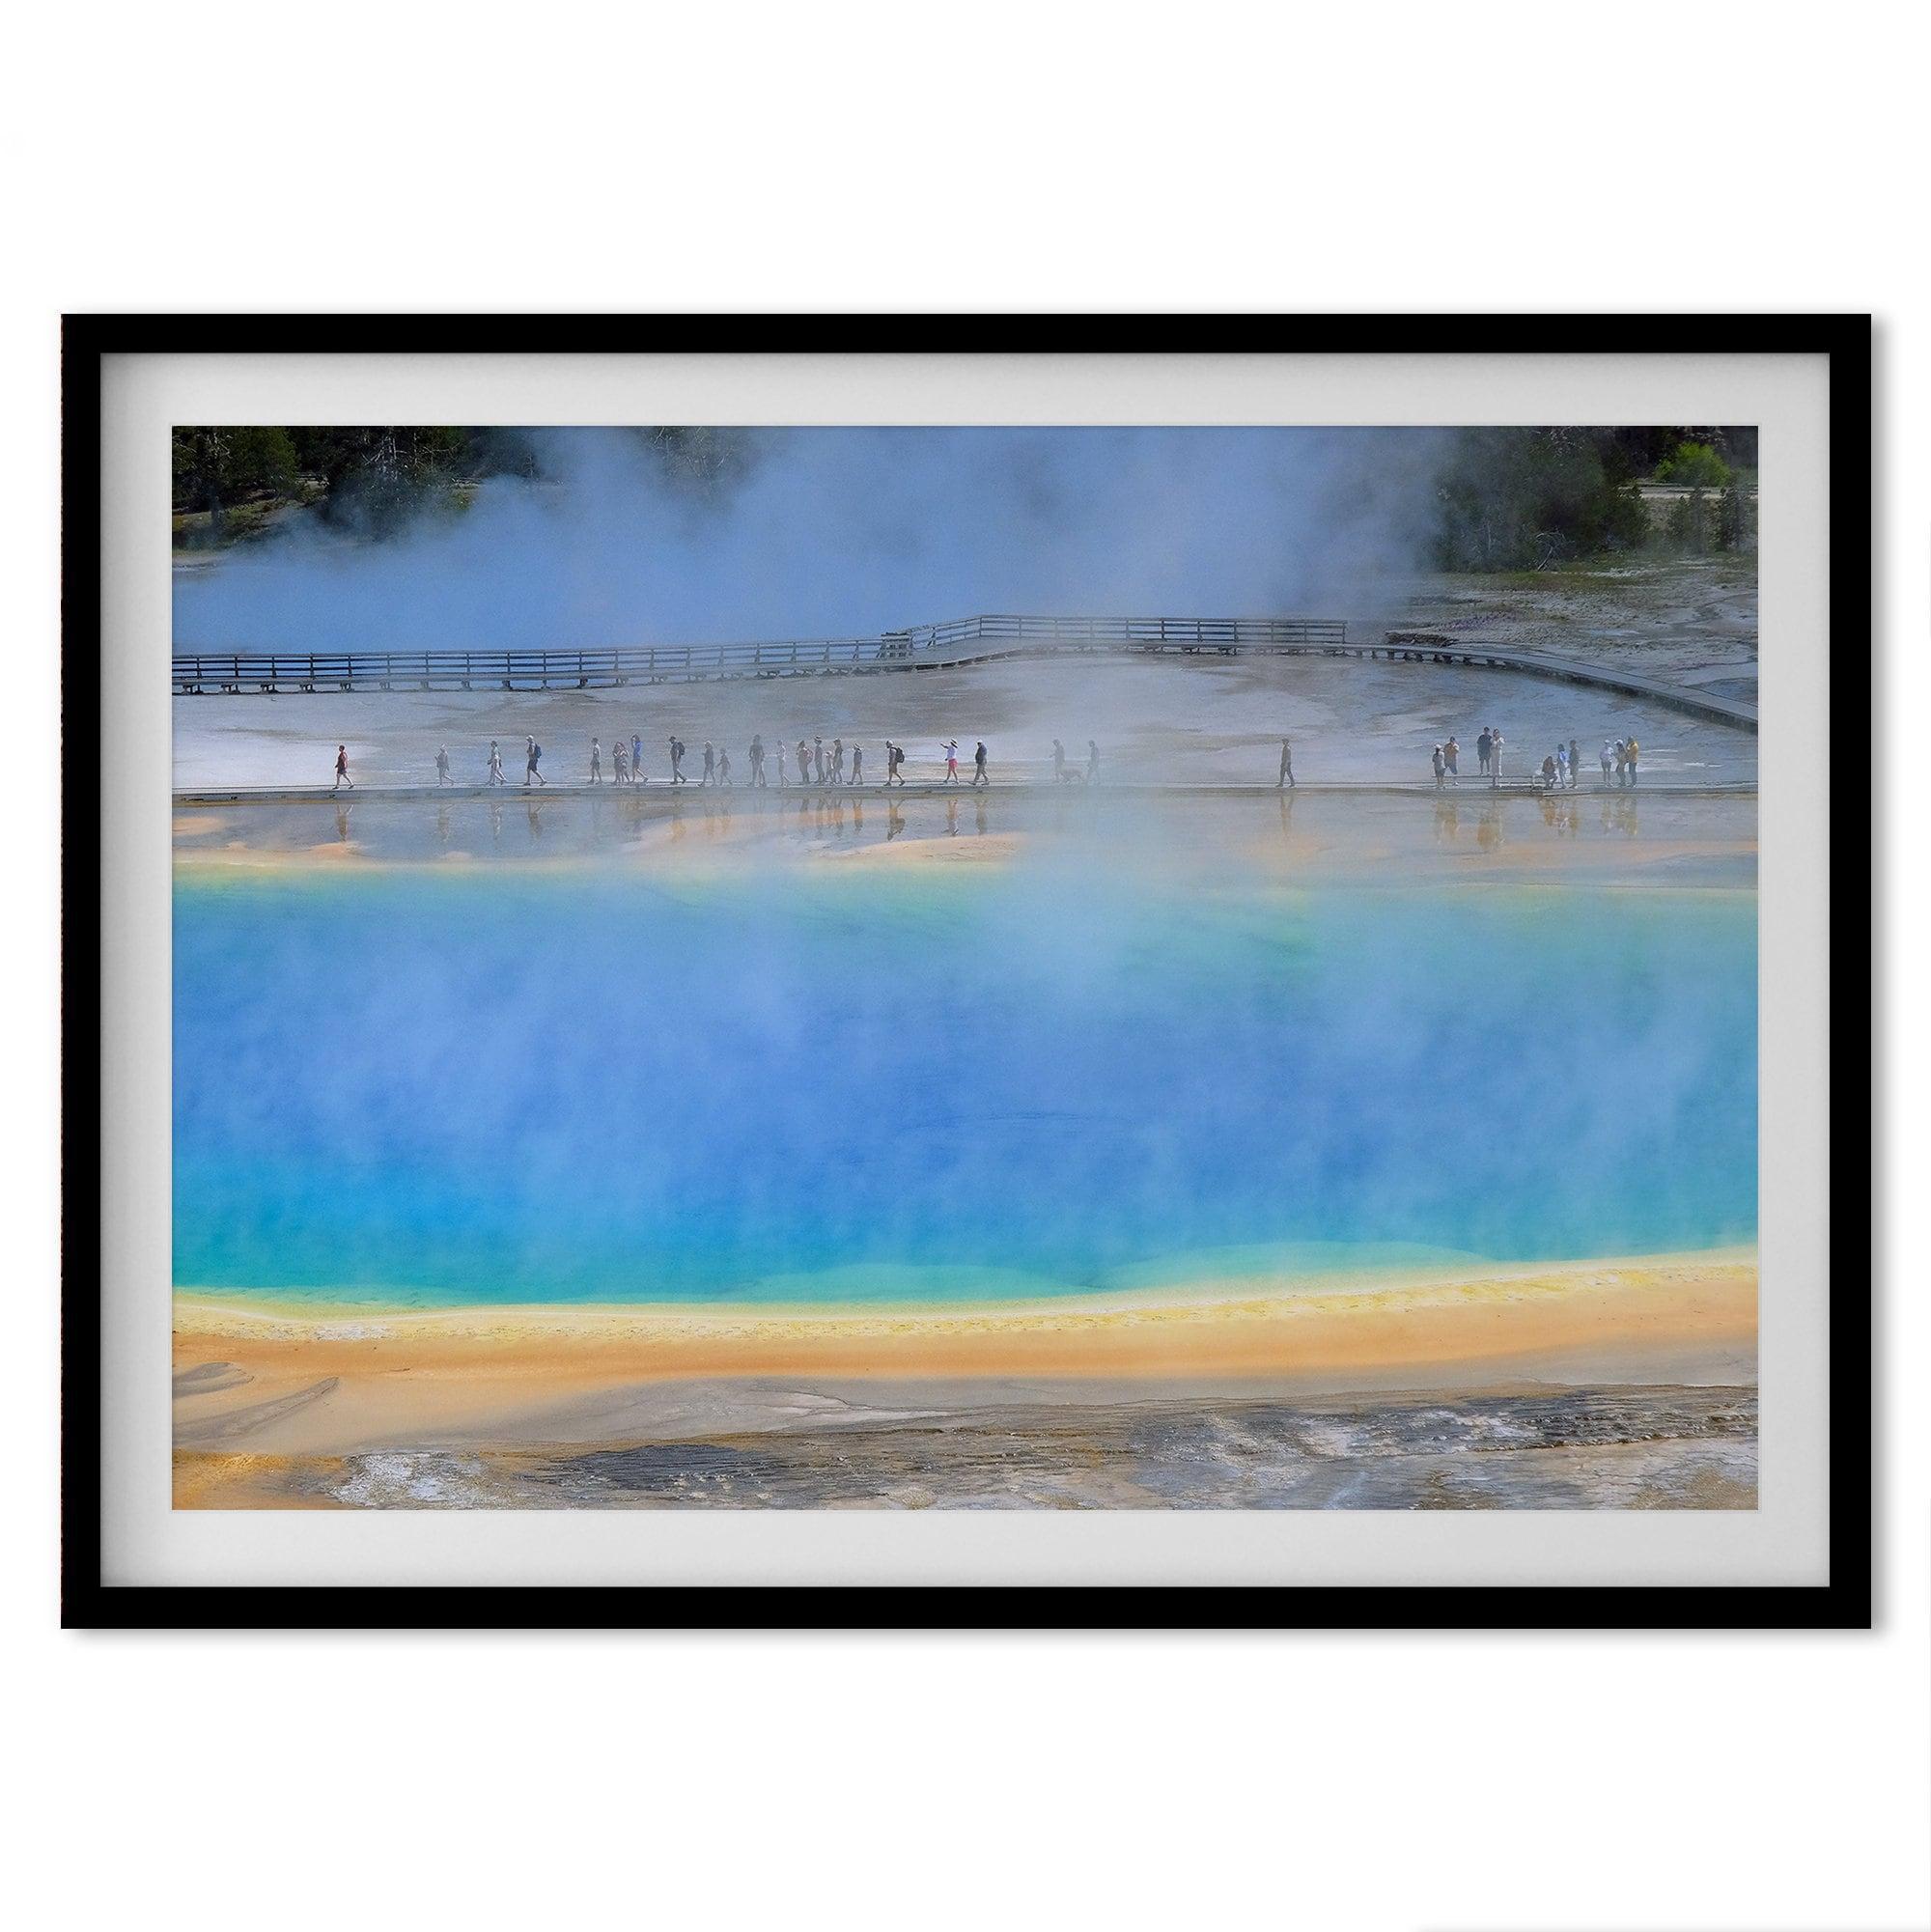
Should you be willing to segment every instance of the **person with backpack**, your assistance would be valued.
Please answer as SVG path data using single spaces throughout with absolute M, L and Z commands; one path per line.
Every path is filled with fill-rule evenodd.
M 974 789 L 989 787 L 988 761 L 988 748 L 982 741 L 976 742 L 974 765 L 975 773 L 972 783 Z
M 435 761 L 438 786 L 448 785 L 452 783 L 449 757 L 445 746 L 439 746 Z
M 346 750 L 346 745 L 339 743 L 334 770 L 336 779 L 331 791 L 338 791 L 346 784 L 350 790 L 354 789 L 352 781 L 350 777 Z
M 528 736 L 526 747 L 526 772 L 523 789 L 528 789 L 533 782 L 539 785 L 546 784 L 539 770 L 542 748 L 532 736 Z

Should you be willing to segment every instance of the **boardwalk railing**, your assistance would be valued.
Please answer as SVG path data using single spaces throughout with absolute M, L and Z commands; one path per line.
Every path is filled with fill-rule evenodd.
M 993 614 L 864 637 L 736 643 L 501 651 L 421 650 L 303 654 L 252 652 L 176 654 L 172 666 L 176 694 L 405 688 L 528 690 L 604 687 L 723 677 L 871 669 L 934 668 L 1034 652 L 1089 651 L 1276 653 L 1345 648 L 1346 623 L 1315 619 L 1073 618 Z

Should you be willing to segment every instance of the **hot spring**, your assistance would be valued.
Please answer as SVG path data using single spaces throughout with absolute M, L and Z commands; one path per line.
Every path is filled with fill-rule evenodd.
M 1505 885 L 1243 885 L 1016 869 L 973 877 L 796 867 L 685 882 L 590 864 L 519 874 L 425 867 L 178 878 L 175 904 L 175 1281 L 205 1292 L 402 1305 L 561 1302 L 921 1302 L 1003 1300 L 1247 1273 L 1658 1252 L 1753 1241 L 1756 1227 L 1756 907 L 1753 893 Z

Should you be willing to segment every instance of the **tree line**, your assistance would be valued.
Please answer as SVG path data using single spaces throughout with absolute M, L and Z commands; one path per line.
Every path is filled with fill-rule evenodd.
M 1755 429 L 1718 427 L 1493 427 L 1453 432 L 1437 479 L 1432 558 L 1439 569 L 1462 572 L 1539 570 L 1563 561 L 1652 546 L 1690 552 L 1749 547 L 1754 536 L 1754 508 L 1744 472 L 1754 472 L 1757 455 Z M 1645 482 L 1678 489 L 1659 525 L 1639 489 Z

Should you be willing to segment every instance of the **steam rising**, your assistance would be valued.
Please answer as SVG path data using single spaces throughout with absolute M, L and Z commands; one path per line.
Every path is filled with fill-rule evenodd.
M 313 520 L 177 579 L 175 642 L 181 650 L 531 647 L 865 634 L 990 610 L 1072 614 L 1248 615 L 1341 611 L 1389 575 L 1415 567 L 1426 534 L 1436 433 L 1393 429 L 953 429 L 749 430 L 729 474 L 694 489 L 630 431 L 588 429 L 535 432 L 542 477 L 490 479 L 462 509 L 425 516 L 398 541 L 347 541 Z

